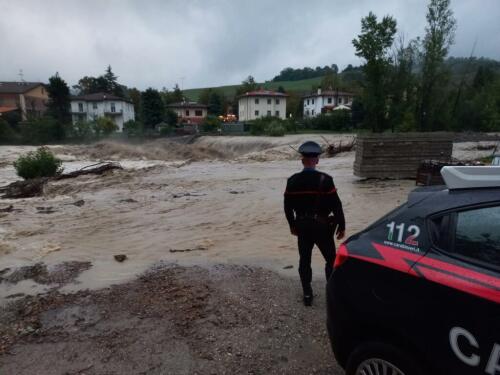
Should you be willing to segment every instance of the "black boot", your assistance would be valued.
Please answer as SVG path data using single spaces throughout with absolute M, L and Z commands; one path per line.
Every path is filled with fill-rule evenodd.
M 313 291 L 311 287 L 309 286 L 304 288 L 304 294 L 303 301 L 305 306 L 312 306 L 313 298 Z

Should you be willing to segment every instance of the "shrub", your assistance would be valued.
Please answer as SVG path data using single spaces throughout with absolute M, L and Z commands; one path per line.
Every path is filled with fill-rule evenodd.
M 141 123 L 137 121 L 132 120 L 126 121 L 123 126 L 123 132 L 129 137 L 137 137 L 142 135 L 143 133 L 143 127 Z
M 106 136 L 107 136 L 116 131 L 120 128 L 115 124 L 113 120 L 108 117 L 100 117 L 91 125 L 93 125 L 93 129 L 96 136 L 98 137 L 102 134 Z
M 158 126 L 160 136 L 166 136 L 170 135 L 173 131 L 173 127 L 168 124 L 164 122 Z
M 204 121 L 202 125 L 202 131 L 205 132 L 215 132 L 221 127 L 221 123 L 219 119 L 215 116 L 207 116 Z
M 4 119 L 0 119 L 0 144 L 6 144 L 11 143 L 17 141 L 17 135 L 8 122 L 3 120 Z
M 307 128 L 311 129 L 320 130 L 325 130 L 340 131 L 349 130 L 352 124 L 350 110 L 336 110 L 326 114 L 321 114 L 315 117 L 305 120 L 305 124 Z
M 284 136 L 286 131 L 285 126 L 281 123 L 278 121 L 274 121 L 270 123 L 266 127 L 265 131 L 266 135 L 273 136 Z
M 87 121 L 77 121 L 73 126 L 73 136 L 78 139 L 81 140 L 86 140 L 91 138 L 93 133 L 93 128 L 92 123 L 91 123 Z
M 55 157 L 53 153 L 46 147 L 40 147 L 34 152 L 29 152 L 25 155 L 21 155 L 14 163 L 14 166 L 18 175 L 24 179 L 30 179 L 42 177 L 52 177 L 62 173 L 63 169 L 61 160 Z
M 57 122 L 56 120 L 47 116 L 45 117 L 32 119 L 25 122 L 18 124 L 21 132 L 21 137 L 23 142 L 29 144 L 44 144 L 52 142 L 59 140 L 60 130 L 61 126 Z

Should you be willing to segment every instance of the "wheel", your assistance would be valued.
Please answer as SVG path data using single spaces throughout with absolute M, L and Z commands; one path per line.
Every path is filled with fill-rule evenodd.
M 366 343 L 356 348 L 349 358 L 346 367 L 346 375 L 422 375 L 424 374 L 418 365 L 414 360 L 400 349 L 388 344 L 373 342 L 375 343 Z

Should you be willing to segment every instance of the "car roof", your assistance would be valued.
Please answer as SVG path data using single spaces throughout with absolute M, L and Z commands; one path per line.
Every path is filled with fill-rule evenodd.
M 496 202 L 500 202 L 500 188 L 496 187 L 492 188 L 478 188 L 450 190 L 445 186 L 436 186 L 425 188 L 418 188 L 412 191 L 409 195 L 407 205 L 408 209 L 415 210 L 414 215 L 426 216 L 443 211 L 450 210 L 456 208 Z

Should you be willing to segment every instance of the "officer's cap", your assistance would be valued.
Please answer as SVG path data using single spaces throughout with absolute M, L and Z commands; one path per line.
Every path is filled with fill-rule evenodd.
M 323 152 L 320 146 L 320 145 L 315 142 L 311 141 L 308 141 L 304 143 L 299 147 L 299 153 L 306 157 L 316 157 L 322 153 Z

